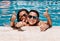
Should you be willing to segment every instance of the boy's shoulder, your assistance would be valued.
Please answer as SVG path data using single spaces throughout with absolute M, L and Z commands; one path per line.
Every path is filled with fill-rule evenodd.
M 39 21 L 38 24 L 38 25 L 45 24 L 47 23 L 43 21 Z

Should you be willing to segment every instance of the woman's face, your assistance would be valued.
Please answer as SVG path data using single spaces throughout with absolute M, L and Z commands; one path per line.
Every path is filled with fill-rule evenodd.
M 26 21 L 27 16 L 27 12 L 25 11 L 21 11 L 19 14 L 19 19 L 22 21 Z
M 37 14 L 34 12 L 30 12 L 28 16 L 28 23 L 31 25 L 37 24 L 36 23 L 38 20 Z

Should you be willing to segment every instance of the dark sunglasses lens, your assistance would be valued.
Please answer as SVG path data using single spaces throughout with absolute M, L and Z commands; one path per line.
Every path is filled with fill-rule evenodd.
M 33 19 L 36 19 L 38 17 L 34 16 L 33 15 Z
M 38 19 L 36 18 L 38 17 L 34 16 L 29 15 L 29 18 Z
M 27 16 L 25 13 L 23 16 Z
M 33 17 L 29 15 L 29 18 L 31 18 Z

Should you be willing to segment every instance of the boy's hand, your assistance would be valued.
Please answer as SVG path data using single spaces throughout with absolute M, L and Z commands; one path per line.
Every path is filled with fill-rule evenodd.
M 40 28 L 41 31 L 44 31 L 48 29 L 46 28 L 50 27 L 46 24 L 42 24 Z
M 44 12 L 44 15 L 47 19 L 49 17 L 48 10 L 48 8 L 46 8 L 46 12 Z
M 45 22 L 41 21 L 39 27 L 40 25 L 40 30 L 43 31 L 47 30 L 49 27 Z

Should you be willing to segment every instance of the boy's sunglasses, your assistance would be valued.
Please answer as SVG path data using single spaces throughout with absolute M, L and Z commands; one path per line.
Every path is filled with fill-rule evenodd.
M 37 16 L 33 16 L 29 15 L 28 17 L 30 18 L 37 19 L 38 17 Z

